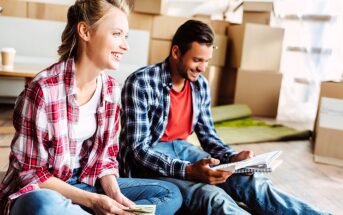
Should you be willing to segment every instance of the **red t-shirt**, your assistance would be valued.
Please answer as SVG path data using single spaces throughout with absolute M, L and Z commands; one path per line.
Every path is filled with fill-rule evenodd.
M 188 80 L 186 80 L 184 89 L 180 92 L 176 92 L 175 90 L 171 89 L 170 94 L 170 109 L 169 113 L 168 122 L 164 133 L 160 141 L 165 142 L 179 139 L 184 140 L 191 134 L 192 130 L 193 115 L 192 104 L 192 95 L 191 88 L 190 84 Z

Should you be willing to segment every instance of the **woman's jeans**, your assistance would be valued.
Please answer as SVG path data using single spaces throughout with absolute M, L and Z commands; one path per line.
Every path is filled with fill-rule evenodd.
M 124 196 L 125 196 L 137 204 L 141 205 L 152 204 L 156 205 L 156 214 L 166 215 L 169 214 L 173 214 L 181 207 L 182 201 L 182 196 L 177 186 L 169 182 L 158 180 L 149 179 L 117 178 L 120 189 Z M 72 215 L 81 215 L 92 214 L 92 211 L 88 208 L 75 204 L 73 204 L 71 200 L 66 198 L 62 195 L 55 191 L 47 189 L 40 189 L 20 196 L 15 202 L 11 210 L 11 215 L 44 215 L 42 214 L 57 215 L 65 214 Z M 78 170 L 74 170 L 73 176 L 66 182 L 85 191 L 104 194 L 104 192 L 100 185 L 92 186 L 79 182 L 78 177 L 79 173 Z

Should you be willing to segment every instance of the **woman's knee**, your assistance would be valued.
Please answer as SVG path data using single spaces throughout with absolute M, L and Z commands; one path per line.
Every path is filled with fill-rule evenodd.
M 56 211 L 56 208 L 59 208 L 66 201 L 70 201 L 57 192 L 52 190 L 46 189 L 40 189 L 42 190 L 33 191 L 29 193 L 23 195 L 16 200 L 11 211 L 11 214 L 21 214 L 25 213 L 27 215 L 36 214 L 34 215 L 43 214 L 51 214 L 51 212 Z

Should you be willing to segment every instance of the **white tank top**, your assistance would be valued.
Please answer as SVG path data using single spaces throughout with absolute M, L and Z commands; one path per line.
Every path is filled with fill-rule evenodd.
M 74 168 L 79 168 L 80 166 L 80 161 L 81 157 L 80 155 L 82 147 L 84 141 L 90 138 L 94 135 L 95 132 L 97 127 L 96 116 L 96 112 L 98 105 L 100 102 L 100 100 L 102 85 L 101 75 L 97 77 L 96 89 L 93 95 L 89 101 L 83 105 L 79 107 L 79 120 L 75 130 L 75 137 L 77 141 L 75 158 L 74 163 Z

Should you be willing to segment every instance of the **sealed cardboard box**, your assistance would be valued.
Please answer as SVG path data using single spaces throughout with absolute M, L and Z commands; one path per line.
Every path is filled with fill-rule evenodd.
M 1 6 L 3 10 L 1 14 L 3 16 L 8 16 L 23 17 L 27 17 L 27 2 L 23 2 L 10 0 L 0 0 L 0 6 Z
M 235 68 L 231 68 L 225 67 L 223 70 L 221 77 L 219 91 L 219 102 L 218 100 L 219 105 L 232 104 L 234 100 L 235 89 L 236 87 L 237 71 L 239 71 Z
M 151 14 L 161 15 L 162 14 L 166 14 L 167 12 L 167 0 L 135 0 L 134 8 L 133 11 L 136 12 Z
M 247 104 L 251 108 L 253 115 L 259 116 L 270 117 L 276 117 L 277 115 L 278 106 L 282 77 L 282 73 L 275 73 L 267 71 L 266 72 L 260 71 L 258 72 L 254 71 L 242 70 L 240 68 L 237 74 L 237 79 L 235 92 L 234 103 L 239 104 Z
M 153 20 L 152 38 L 154 39 L 158 39 L 171 40 L 175 33 L 178 28 L 190 18 L 185 17 L 169 16 L 155 16 Z M 206 23 L 206 24 L 210 25 L 210 20 L 205 18 L 192 18 Z
M 213 30 L 215 34 L 220 35 L 227 35 L 227 31 L 230 25 L 230 23 L 226 21 L 222 20 L 211 20 L 211 24 L 212 30 Z
M 216 106 L 218 105 L 219 91 L 220 84 L 223 71 L 223 68 L 215 66 L 209 66 L 203 74 L 204 76 L 208 81 L 209 86 L 211 95 L 211 106 Z
M 158 63 L 164 60 L 169 56 L 171 45 L 171 41 L 165 40 L 160 40 L 152 39 L 150 44 L 149 59 L 149 64 L 153 64 Z
M 323 82 L 321 85 L 321 90 L 315 129 L 315 135 L 314 142 L 315 140 L 314 160 L 317 162 L 341 166 L 343 166 L 343 82 Z
M 129 25 L 130 29 L 132 29 L 145 30 L 150 32 L 152 31 L 153 19 L 153 15 L 137 13 L 131 13 L 128 18 L 129 18 Z
M 243 11 L 264 12 L 271 12 L 273 9 L 273 0 L 244 0 L 241 5 L 243 6 Z
M 30 2 L 28 4 L 28 17 L 30 18 L 48 20 L 57 21 L 61 21 L 66 22 L 67 20 L 67 15 L 69 6 L 68 5 L 56 4 L 38 3 L 34 3 Z
M 271 14 L 270 12 L 244 12 L 243 15 L 243 24 L 246 23 L 255 23 L 268 25 L 270 24 Z
M 230 26 L 229 31 L 229 36 L 230 56 L 229 54 L 230 64 L 229 62 L 230 67 L 239 68 L 247 70 L 256 70 L 279 71 L 281 58 L 283 40 L 284 36 L 284 29 L 272 27 L 265 25 L 250 23 L 246 23 L 248 24 L 240 25 Z
M 224 35 L 215 35 L 214 43 L 214 47 L 213 54 L 211 61 L 209 63 L 212 65 L 221 66 L 225 66 L 226 62 L 226 58 L 228 42 L 228 37 Z

